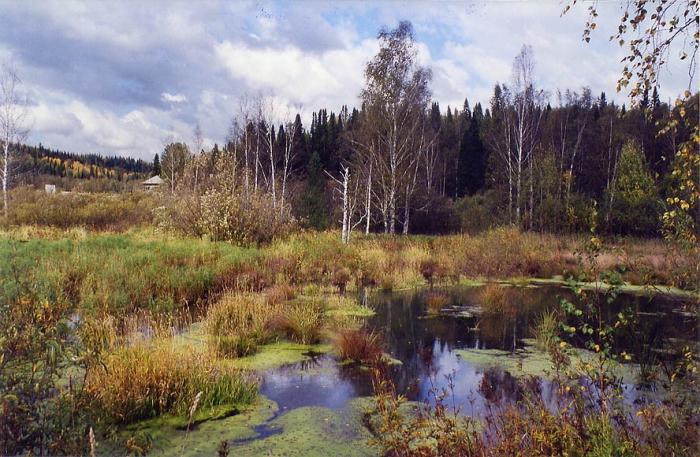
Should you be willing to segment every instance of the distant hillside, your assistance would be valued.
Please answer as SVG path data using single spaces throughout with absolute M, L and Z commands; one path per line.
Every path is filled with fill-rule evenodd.
M 36 146 L 23 145 L 19 147 L 19 153 L 15 160 L 16 169 L 15 176 L 15 185 L 41 185 L 45 183 L 52 183 L 66 189 L 81 188 L 95 190 L 121 190 L 128 181 L 140 180 L 150 176 L 152 169 L 152 163 L 127 157 L 107 156 L 102 156 L 95 154 L 79 154 L 49 149 L 40 144 Z M 90 185 L 84 181 L 96 181 Z

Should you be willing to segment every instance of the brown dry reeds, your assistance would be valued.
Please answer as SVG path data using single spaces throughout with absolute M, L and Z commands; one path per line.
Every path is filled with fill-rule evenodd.
M 369 332 L 362 329 L 350 329 L 341 331 L 335 341 L 335 345 L 341 359 L 348 360 L 359 363 L 375 363 L 381 359 L 383 351 L 380 335 L 374 332 Z

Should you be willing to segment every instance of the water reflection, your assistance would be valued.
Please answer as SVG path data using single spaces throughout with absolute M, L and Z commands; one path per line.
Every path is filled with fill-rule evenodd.
M 522 388 L 511 374 L 495 368 L 485 369 L 476 367 L 455 355 L 454 349 L 496 349 L 515 350 L 523 346 L 523 339 L 532 337 L 532 327 L 536 318 L 544 311 L 558 306 L 562 298 L 573 299 L 570 291 L 560 287 L 548 286 L 539 288 L 503 287 L 501 297 L 489 304 L 483 287 L 467 287 L 445 290 L 449 297 L 443 314 L 427 314 L 425 295 L 430 291 L 410 291 L 394 293 L 378 293 L 369 297 L 368 303 L 378 313 L 367 321 L 367 326 L 382 333 L 388 352 L 403 364 L 391 368 L 390 373 L 398 391 L 410 400 L 433 402 L 435 392 L 451 388 L 456 408 L 467 414 L 478 415 L 496 401 L 516 401 L 524 395 Z M 322 356 L 304 364 L 297 364 L 270 371 L 264 377 L 262 393 L 280 404 L 282 410 L 305 406 L 322 406 L 335 409 L 342 408 L 350 398 L 372 395 L 371 378 L 367 371 L 354 366 L 340 366 L 329 356 Z M 635 315 L 634 327 L 621 338 L 619 349 L 634 354 L 640 363 L 651 366 L 660 355 L 667 356 L 685 342 L 697 340 L 697 317 L 692 314 L 675 312 L 679 307 L 679 301 L 668 297 L 648 297 L 625 295 L 605 309 L 606 318 L 613 319 L 622 307 L 628 307 Z M 554 389 L 550 382 L 542 380 L 526 387 L 531 391 L 540 394 L 546 403 L 552 401 Z M 637 397 L 636 385 L 625 385 L 626 395 L 631 402 Z

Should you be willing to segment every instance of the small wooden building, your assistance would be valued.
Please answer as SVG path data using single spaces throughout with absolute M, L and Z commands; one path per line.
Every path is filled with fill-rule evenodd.
M 164 181 L 160 176 L 156 175 L 146 180 L 141 183 L 145 191 L 150 191 L 156 189 L 164 183 Z

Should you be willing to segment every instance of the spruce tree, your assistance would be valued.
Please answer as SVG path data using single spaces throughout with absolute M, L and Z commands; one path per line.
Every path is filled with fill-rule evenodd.
M 301 214 L 307 220 L 310 227 L 319 230 L 325 230 L 328 226 L 328 221 L 326 211 L 324 195 L 324 184 L 322 166 L 318 152 L 314 151 L 311 155 L 307 167 L 307 175 L 306 188 L 301 203 Z
M 156 153 L 154 158 L 151 176 L 157 176 L 161 174 L 161 167 L 160 162 L 159 155 L 160 154 Z
M 606 192 L 607 201 L 611 202 L 610 211 L 610 217 L 613 231 L 624 234 L 647 235 L 655 235 L 658 231 L 661 209 L 661 203 L 656 185 L 644 157 L 637 143 L 629 140 L 623 147 L 619 161 L 618 178 Z
M 483 117 L 481 105 L 476 104 L 473 113 L 469 119 L 467 129 L 464 130 L 462 140 L 460 144 L 459 158 L 460 168 L 459 170 L 458 193 L 461 196 L 474 194 L 478 191 L 483 189 L 485 180 L 486 164 L 486 149 L 481 138 L 480 130 Z

